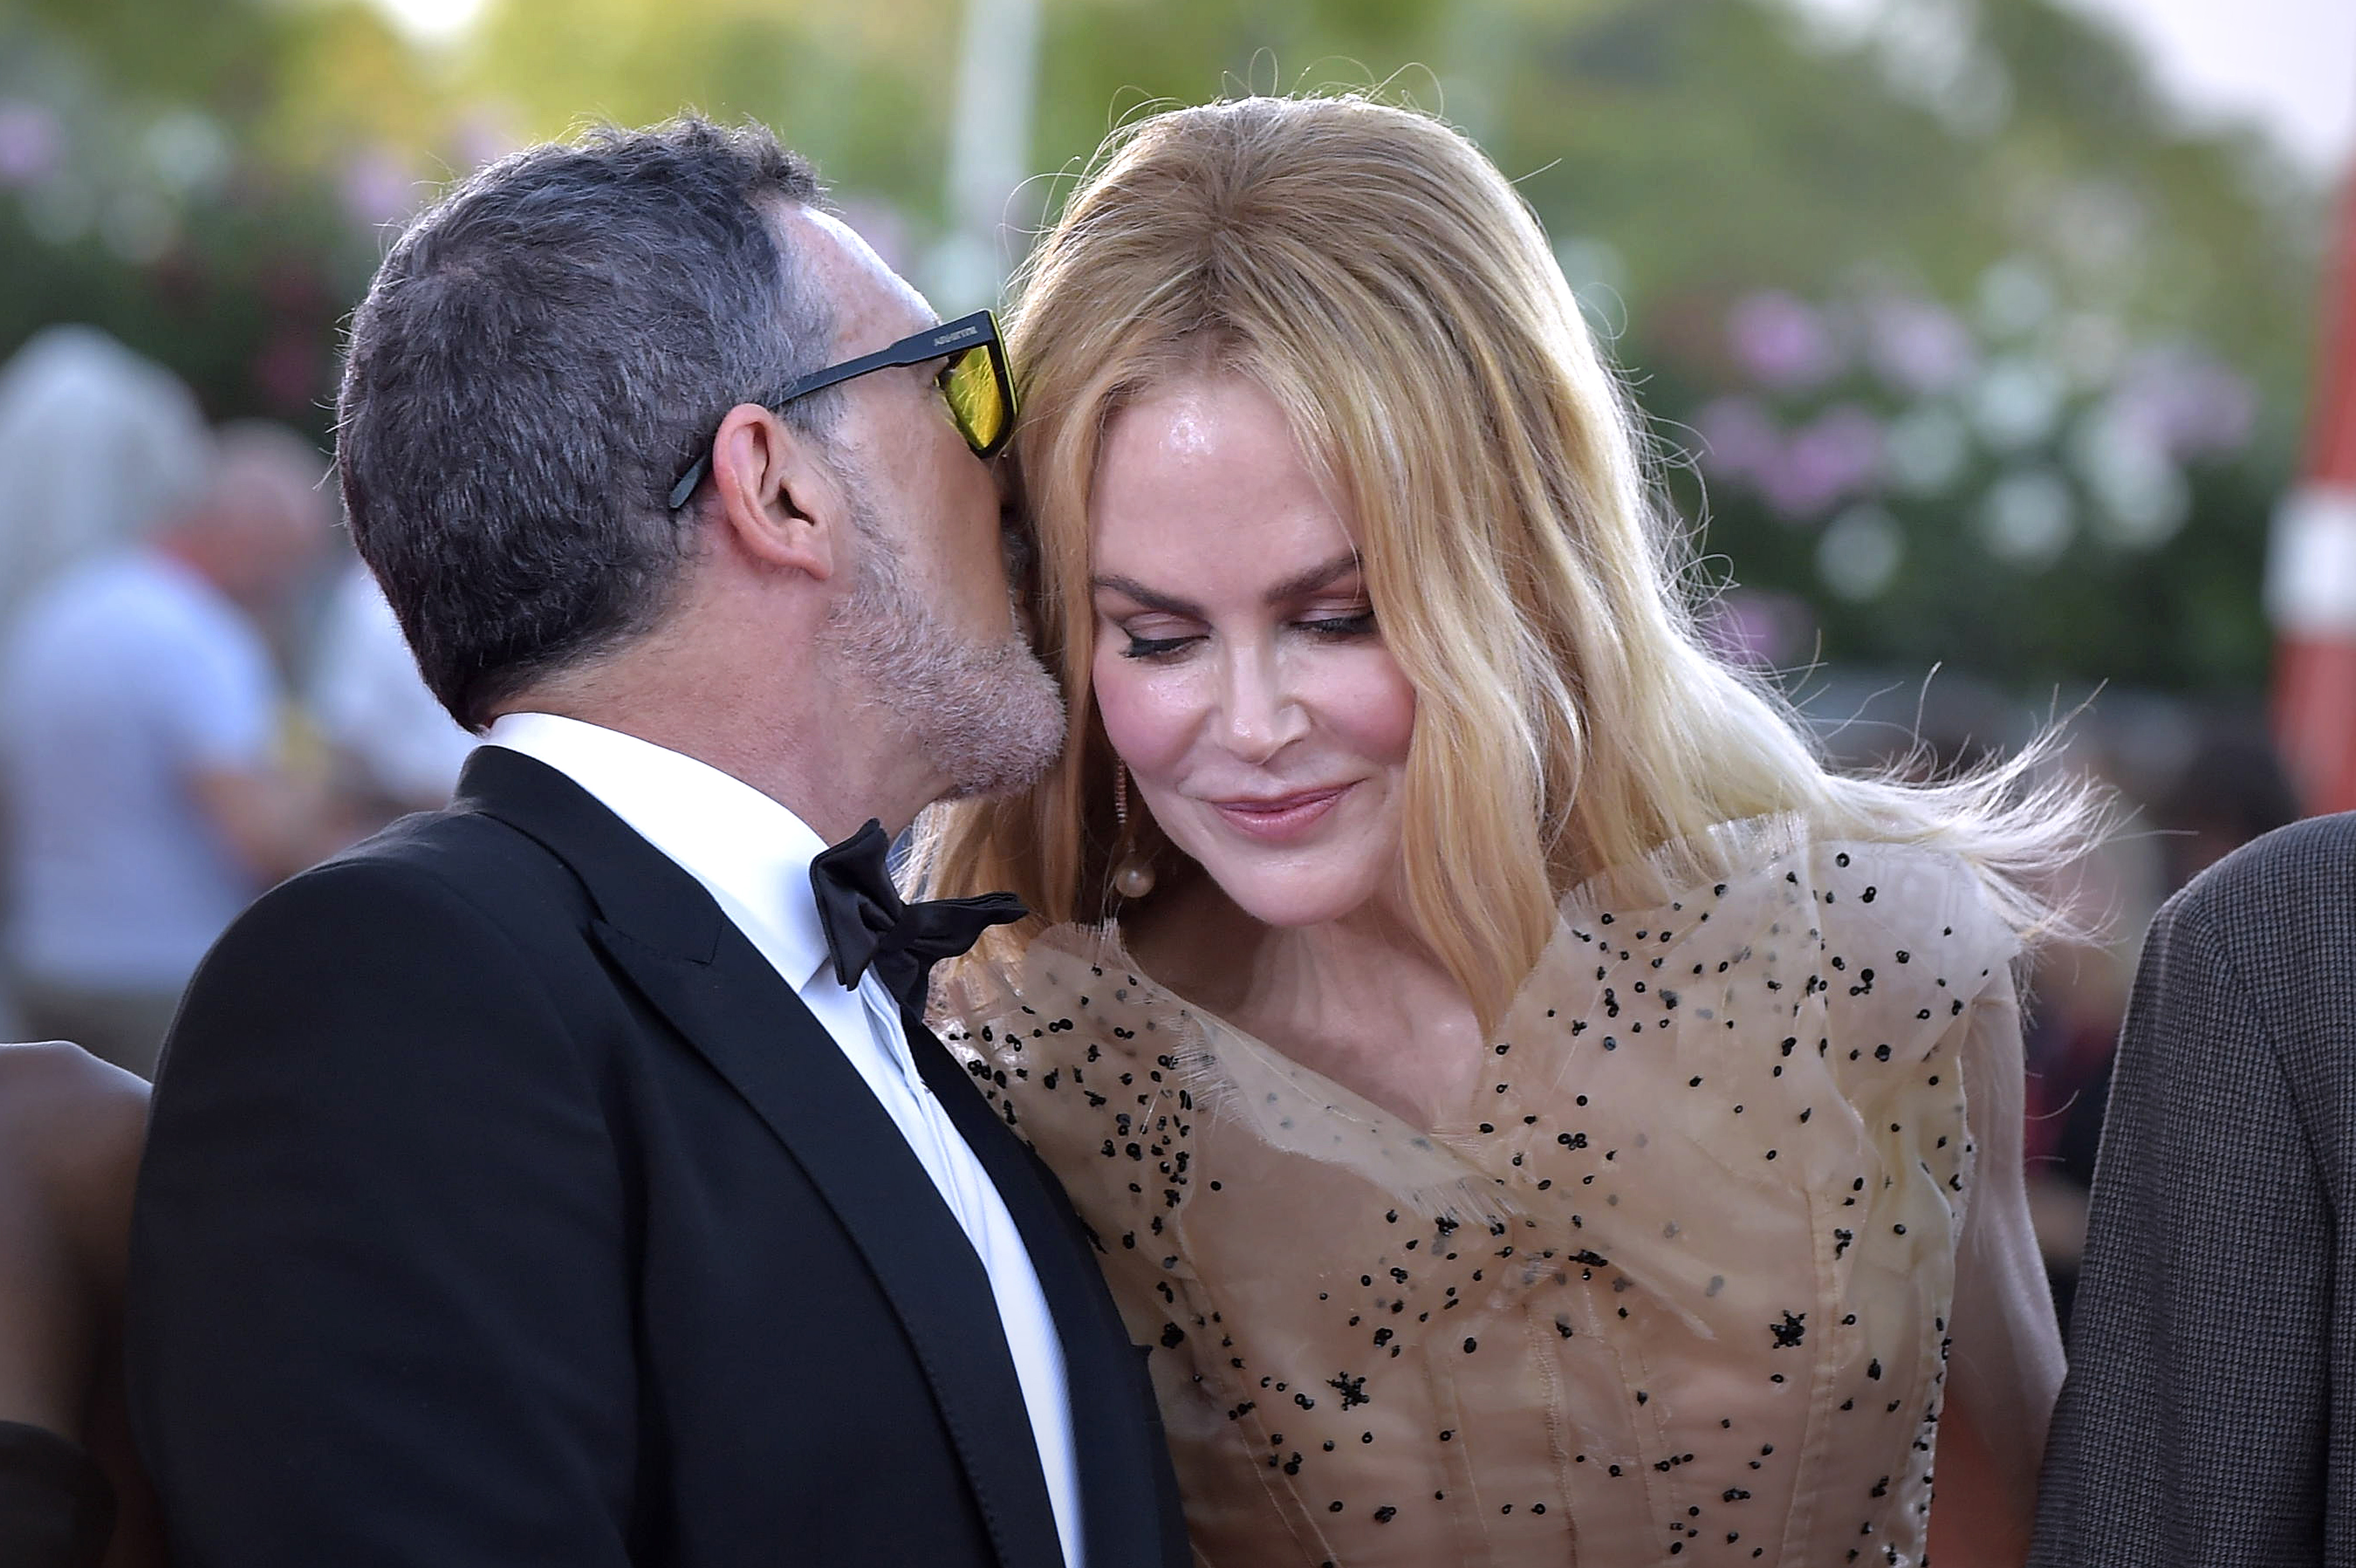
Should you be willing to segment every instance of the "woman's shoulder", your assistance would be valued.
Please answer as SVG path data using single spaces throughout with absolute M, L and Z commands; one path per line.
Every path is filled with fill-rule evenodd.
M 1591 880 L 1563 902 L 1555 967 L 1624 993 L 1703 994 L 1736 983 L 1761 988 L 1762 1015 L 1819 997 L 1837 1020 L 1870 1030 L 1954 1017 L 1981 994 L 1998 989 L 2020 942 L 1986 877 L 1963 857 L 1933 846 L 1827 835 L 1794 816 L 1723 824 L 1698 840 L 1665 847 L 1649 862 Z
M 0 1044 L 0 1181 L 78 1229 L 104 1223 L 126 1203 L 145 1132 L 149 1090 L 145 1082 L 65 1041 Z
M 1795 814 L 1720 823 L 1701 834 L 1662 846 L 1642 863 L 1609 869 L 1575 888 L 1561 903 L 1565 919 L 1591 922 L 1653 909 L 1688 914 L 1690 924 L 1720 903 L 1752 901 L 1810 902 L 1825 926 L 1965 923 L 1976 939 L 2008 943 L 2008 928 L 1988 877 L 1958 853 L 1933 843 L 1861 837 L 1822 827 Z
M 145 1124 L 147 1086 L 142 1080 L 62 1041 L 0 1045 L 0 1432 L 7 1440 L 0 1468 L 10 1470 L 21 1506 L 0 1524 L 1 1559 L 29 1527 L 46 1546 L 39 1561 L 94 1562 L 116 1519 L 116 1499 L 143 1497 L 126 1444 L 114 1445 L 122 1417 L 107 1370 L 114 1360 L 133 1189 Z M 150 1561 L 149 1553 L 118 1545 L 123 1561 Z M 131 1536 L 145 1541 L 153 1531 L 132 1525 Z
M 143 1103 L 150 1091 L 145 1080 L 104 1061 L 69 1040 L 51 1040 L 36 1041 L 0 1042 L 0 1083 L 16 1094 L 26 1093 L 76 1097 L 86 1103 L 103 1101 Z
M 0 1044 L 0 1142 L 14 1148 L 71 1148 L 87 1147 L 93 1142 L 136 1146 L 144 1133 L 149 1093 L 147 1083 L 65 1040 Z

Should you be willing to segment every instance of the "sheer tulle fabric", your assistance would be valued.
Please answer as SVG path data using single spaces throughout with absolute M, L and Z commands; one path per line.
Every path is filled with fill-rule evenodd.
M 1054 929 L 1011 971 L 969 965 L 948 989 L 952 1037 L 1004 1114 L 1058 1173 L 1093 1232 L 1130 1330 L 1150 1355 L 1200 1558 L 1217 1568 L 1283 1565 L 1919 1562 L 1926 1520 L 1955 1250 L 1973 1161 L 1961 1067 L 1967 1052 L 2019 1053 L 2008 963 L 2015 944 L 1969 870 L 1953 858 L 1890 845 L 1816 843 L 1785 820 L 1729 826 L 1705 844 L 1590 884 L 1564 902 L 1558 933 L 1490 1046 L 1477 1093 L 1439 1126 L 1416 1128 L 1162 990 L 1125 955 L 1117 929 Z M 1730 867 L 1687 886 L 1665 866 Z

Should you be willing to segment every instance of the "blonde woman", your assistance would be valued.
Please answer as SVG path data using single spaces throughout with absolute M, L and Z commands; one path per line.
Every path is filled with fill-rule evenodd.
M 2061 1358 L 2021 1189 L 2019 1028 L 2008 968 L 2042 913 L 2028 885 L 2084 836 L 2088 807 L 2067 791 L 2013 805 L 2025 767 L 1927 789 L 1829 773 L 1784 709 L 1705 649 L 1684 603 L 1677 535 L 1649 507 L 1629 421 L 1534 217 L 1475 147 L 1429 116 L 1348 98 L 1229 102 L 1165 113 L 1130 128 L 1082 183 L 1027 266 L 1014 339 L 1026 410 L 1016 444 L 1040 538 L 1035 615 L 1073 706 L 1068 752 L 1027 796 L 956 805 L 933 821 L 921 864 L 934 892 L 1013 887 L 1038 914 L 944 987 L 976 1072 L 1072 1193 L 1154 1375 L 1200 1561 L 1226 1568 L 1392 1563 L 1914 1563 L 1923 1558 L 1935 1455 L 1945 1520 L 2017 1562 Z

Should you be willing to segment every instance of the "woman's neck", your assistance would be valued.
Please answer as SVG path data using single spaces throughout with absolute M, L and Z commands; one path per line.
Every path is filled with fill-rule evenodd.
M 1128 939 L 1141 965 L 1179 996 L 1280 1050 L 1285 1055 L 1423 1129 L 1459 1118 L 1479 1070 L 1483 1040 L 1470 999 L 1405 921 L 1385 905 L 1370 904 L 1338 920 L 1304 927 L 1273 927 L 1250 918 L 1205 877 L 1181 884 L 1128 923 Z

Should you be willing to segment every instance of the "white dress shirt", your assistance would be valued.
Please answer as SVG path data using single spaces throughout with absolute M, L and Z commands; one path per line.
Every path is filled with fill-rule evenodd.
M 1064 1357 L 1051 1314 L 1022 1236 L 989 1176 L 926 1085 L 911 1056 L 895 1002 L 870 968 L 854 990 L 843 987 L 834 971 L 809 880 L 809 863 L 827 845 L 790 810 L 741 781 L 694 759 L 618 731 L 552 715 L 519 712 L 495 720 L 485 740 L 528 755 L 564 773 L 698 880 L 826 1029 L 900 1131 L 973 1246 L 990 1281 L 1032 1425 L 1066 1565 L 1083 1568 L 1077 1478 Z

